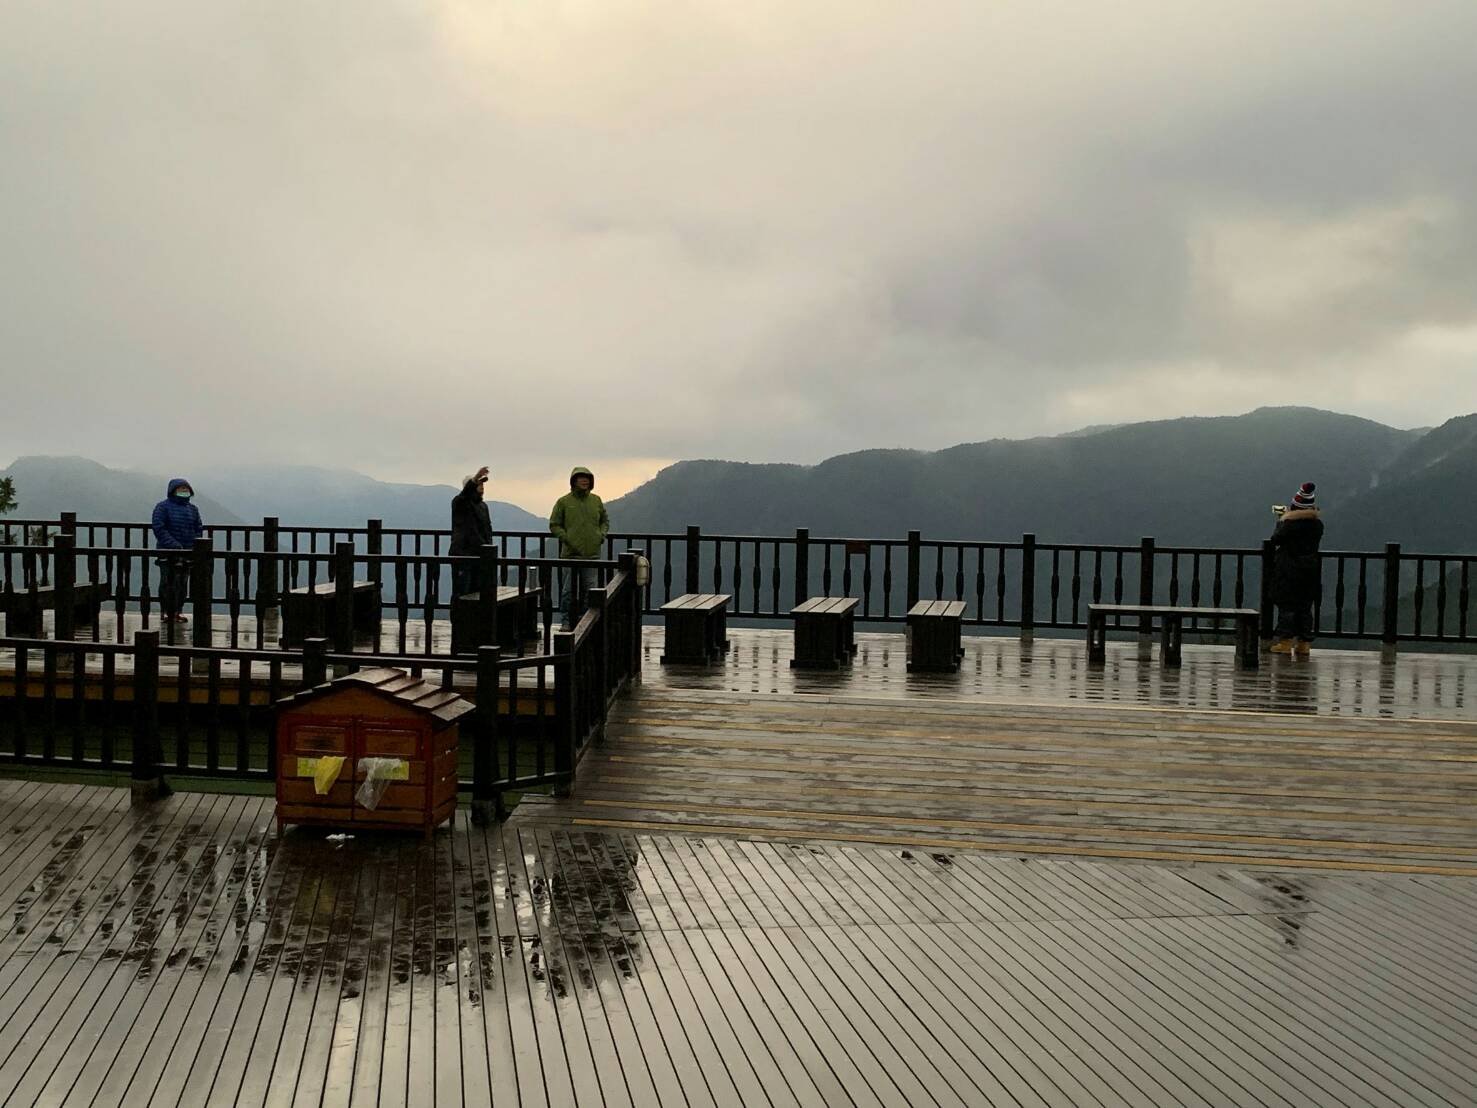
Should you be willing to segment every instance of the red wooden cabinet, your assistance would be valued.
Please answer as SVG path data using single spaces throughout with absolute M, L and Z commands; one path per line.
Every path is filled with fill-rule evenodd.
M 304 691 L 279 702 L 276 730 L 277 754 L 277 818 L 279 829 L 286 824 L 314 824 L 344 828 L 422 828 L 427 835 L 454 813 L 458 796 L 459 719 L 474 707 L 459 696 L 394 669 L 381 668 L 362 671 Z M 359 797 L 359 788 L 369 774 L 368 758 L 387 761 L 388 781 L 372 807 Z M 314 778 L 323 758 L 344 758 L 339 774 L 327 791 L 319 794 Z

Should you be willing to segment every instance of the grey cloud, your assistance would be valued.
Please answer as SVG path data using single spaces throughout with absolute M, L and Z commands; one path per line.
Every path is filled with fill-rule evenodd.
M 1287 375 L 1360 381 L 1348 400 L 1364 414 L 1428 422 L 1477 403 L 1477 373 L 1459 373 L 1463 329 L 1477 322 L 1477 139 L 1469 127 L 1477 86 L 1467 48 L 1477 37 L 1477 10 L 1468 4 L 1248 3 L 1217 9 L 1151 0 L 1113 6 L 936 4 L 925 21 L 909 4 L 539 6 L 356 4 L 352 19 L 327 6 L 139 1 L 106 14 L 65 2 L 11 9 L 0 54 L 0 369 L 6 413 L 0 454 L 74 451 L 137 464 L 155 455 L 274 457 L 434 475 L 448 458 L 497 452 L 513 466 L 562 466 L 573 442 L 586 457 L 798 459 L 874 445 L 927 445 L 1115 420 L 1169 402 L 1218 410 L 1270 402 Z M 1389 403 L 1378 382 L 1394 372 L 1429 404 Z M 1437 344 L 1412 339 L 1434 326 L 1455 333 Z

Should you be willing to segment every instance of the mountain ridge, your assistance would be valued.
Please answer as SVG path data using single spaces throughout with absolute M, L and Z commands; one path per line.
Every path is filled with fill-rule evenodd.
M 187 474 L 196 492 L 194 501 L 207 523 L 251 523 L 273 514 L 285 525 L 362 526 L 368 518 L 379 518 L 392 527 L 444 529 L 449 526 L 451 498 L 460 490 L 450 485 L 415 485 L 384 482 L 349 469 L 290 465 L 238 466 L 192 468 Z M 112 468 L 76 455 L 31 455 L 16 459 L 0 476 L 14 476 L 18 503 L 14 518 L 56 518 L 63 511 L 75 511 L 83 518 L 137 522 L 147 520 L 155 503 L 164 495 L 168 476 Z M 506 502 L 488 501 L 496 530 L 545 529 L 547 521 Z
M 1029 531 L 1045 542 L 1130 546 L 1147 534 L 1168 546 L 1255 547 L 1271 528 L 1270 504 L 1285 503 L 1300 482 L 1314 479 L 1325 511 L 1329 549 L 1377 549 L 1392 541 L 1433 552 L 1477 551 L 1477 516 L 1470 490 L 1477 486 L 1477 414 L 1458 416 L 1433 429 L 1401 430 L 1368 419 L 1303 407 L 1263 407 L 1239 416 L 1194 417 L 1090 428 L 1066 435 L 983 440 L 932 451 L 892 447 L 863 449 L 809 464 L 692 459 L 674 463 L 634 491 L 608 502 L 617 532 L 675 533 L 694 523 L 710 534 L 784 535 L 804 526 L 815 537 L 901 537 L 914 528 L 931 538 L 1014 541 Z M 206 467 L 192 472 L 202 513 L 211 522 L 243 522 L 275 514 L 283 523 L 346 527 L 379 517 L 389 526 L 446 528 L 454 486 L 386 483 L 345 468 L 272 465 Z M 108 468 L 85 459 L 33 455 L 0 473 L 15 476 L 21 504 L 14 516 L 53 518 L 64 508 L 84 517 L 142 521 L 164 490 L 165 477 Z M 544 518 L 500 502 L 490 503 L 498 530 L 546 530 Z
M 619 529 L 672 532 L 690 523 L 724 534 L 775 534 L 807 526 L 813 535 L 901 535 L 914 528 L 938 538 L 1014 540 L 1026 531 L 1055 542 L 1136 543 L 1144 534 L 1179 545 L 1243 546 L 1257 543 L 1270 527 L 1270 504 L 1284 502 L 1303 480 L 1316 480 L 1325 503 L 1335 509 L 1378 484 L 1381 473 L 1422 436 L 1367 419 L 1303 407 L 1264 407 L 1239 416 L 1187 417 L 1102 428 L 1091 434 L 977 441 L 934 451 L 875 449 L 834 456 L 814 465 L 735 463 L 710 460 L 677 463 L 609 506 Z

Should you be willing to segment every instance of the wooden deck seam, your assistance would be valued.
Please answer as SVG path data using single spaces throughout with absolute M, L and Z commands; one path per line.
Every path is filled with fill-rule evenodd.
M 1461 867 L 1262 856 L 1096 848 L 1089 846 L 1065 848 L 1029 843 L 1000 843 L 912 836 L 839 835 L 816 830 L 759 830 L 746 826 L 577 817 L 569 821 L 573 826 L 677 834 L 722 834 L 745 838 L 797 841 L 846 842 L 1029 854 L 1191 863 L 1201 862 L 1300 869 L 1366 871 L 1392 873 L 1424 873 L 1438 876 L 1477 877 L 1477 867 Z
M 1305 846 L 1310 848 L 1355 851 L 1377 851 L 1398 855 L 1404 852 L 1420 854 L 1427 853 L 1458 860 L 1470 857 L 1477 861 L 1477 844 L 1469 850 L 1453 849 L 1443 845 L 1420 843 L 1397 843 L 1362 840 L 1328 839 L 1317 840 L 1278 836 L 1146 829 L 1113 827 L 1109 836 L 1100 835 L 1100 829 L 1067 825 L 1058 826 L 953 818 L 879 816 L 861 812 L 778 809 L 698 803 L 663 803 L 649 799 L 609 800 L 587 797 L 578 802 L 580 807 L 703 813 L 723 815 L 741 814 L 804 820 L 952 828 L 976 828 L 993 831 L 1049 834 L 1065 837 L 1097 834 L 1101 837 L 1272 846 Z

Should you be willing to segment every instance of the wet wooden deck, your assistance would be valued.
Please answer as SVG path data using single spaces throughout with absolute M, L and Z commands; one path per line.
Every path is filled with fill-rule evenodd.
M 1376 650 L 1319 648 L 1310 662 L 1268 658 L 1257 672 L 1238 670 L 1230 646 L 1186 645 L 1182 669 L 1165 671 L 1154 656 L 1145 658 L 1131 639 L 1110 642 L 1106 667 L 1088 667 L 1082 637 L 1040 638 L 1028 644 L 1011 635 L 964 637 L 965 655 L 958 674 L 907 673 L 903 630 L 858 633 L 855 663 L 836 673 L 790 669 L 794 638 L 791 630 L 729 627 L 733 646 L 721 667 L 661 667 L 662 628 L 644 628 L 643 664 L 647 683 L 671 691 L 724 691 L 767 696 L 810 695 L 991 701 L 1035 704 L 1114 703 L 1318 714 L 1456 717 L 1477 716 L 1477 652 L 1434 654 L 1407 651 L 1394 666 L 1381 665 Z M 450 651 L 450 623 L 418 619 L 407 625 L 405 652 L 445 657 Z M 212 627 L 212 646 L 255 649 L 255 617 L 243 615 L 233 639 L 227 617 L 216 615 Z M 400 651 L 398 624 L 385 620 L 378 638 L 363 635 L 354 641 L 356 652 Z M 96 633 L 102 642 L 120 641 L 113 613 L 104 612 Z M 162 641 L 183 646 L 190 642 L 190 627 L 169 624 Z M 262 624 L 265 649 L 275 650 L 281 621 L 271 618 Z M 14 669 L 14 651 L 0 649 L 0 692 Z M 138 613 L 127 614 L 121 636 L 125 643 L 142 624 Z M 104 668 L 100 654 L 84 657 L 85 673 L 98 677 Z M 133 660 L 126 654 L 115 659 L 119 677 L 131 676 Z M 222 678 L 233 682 L 240 674 L 236 662 L 221 664 Z M 177 673 L 175 660 L 163 658 L 160 672 L 167 676 Z M 300 671 L 294 662 L 283 662 L 283 675 L 294 680 Z M 265 664 L 253 665 L 252 681 L 264 684 Z M 526 643 L 527 653 L 542 651 L 544 642 Z M 51 613 L 46 613 L 45 636 L 52 634 Z M 471 685 L 470 675 L 457 683 Z
M 732 647 L 721 667 L 661 666 L 661 628 L 650 627 L 645 632 L 643 677 L 650 688 L 666 693 L 722 692 L 761 697 L 812 697 L 1010 703 L 1049 709 L 1062 705 L 1131 705 L 1298 714 L 1477 719 L 1477 653 L 1400 653 L 1394 665 L 1382 665 L 1377 650 L 1316 648 L 1310 660 L 1265 656 L 1257 671 L 1238 670 L 1231 646 L 1186 644 L 1180 670 L 1161 668 L 1156 644 L 1152 656 L 1141 655 L 1134 639 L 1116 639 L 1109 643 L 1106 666 L 1088 666 L 1084 637 L 1039 638 L 1028 644 L 1013 636 L 966 636 L 958 674 L 908 673 L 902 631 L 858 633 L 855 662 L 838 672 L 792 669 L 792 631 L 729 627 Z
M 513 816 L 519 826 L 762 836 L 791 841 L 891 843 L 917 848 L 1290 868 L 1477 875 L 1477 724 L 1467 706 L 1466 682 L 1477 674 L 1472 656 L 1403 657 L 1393 668 L 1367 653 L 1323 652 L 1306 663 L 1278 657 L 1251 674 L 1235 668 L 1229 648 L 1186 650 L 1184 670 L 1166 672 L 1128 646 L 1115 646 L 1101 671 L 1084 666 L 1078 643 L 970 640 L 961 676 L 907 675 L 896 643 L 867 635 L 854 671 L 837 675 L 798 674 L 789 668 L 786 636 L 738 632 L 727 665 L 709 669 L 644 667 L 644 685 L 616 708 L 605 741 L 585 756 L 572 798 L 528 798 Z
M 1471 1105 L 1477 1081 L 1477 880 L 1438 876 L 1292 872 L 1221 865 L 1183 867 L 717 837 L 472 827 L 463 814 L 428 845 L 415 836 L 361 835 L 339 843 L 313 832 L 274 836 L 268 800 L 186 793 L 136 810 L 121 789 L 0 781 L 4 860 L 0 875 L 0 1103 L 7 1105 L 753 1105 L 1266 1106 L 1270 1108 Z

